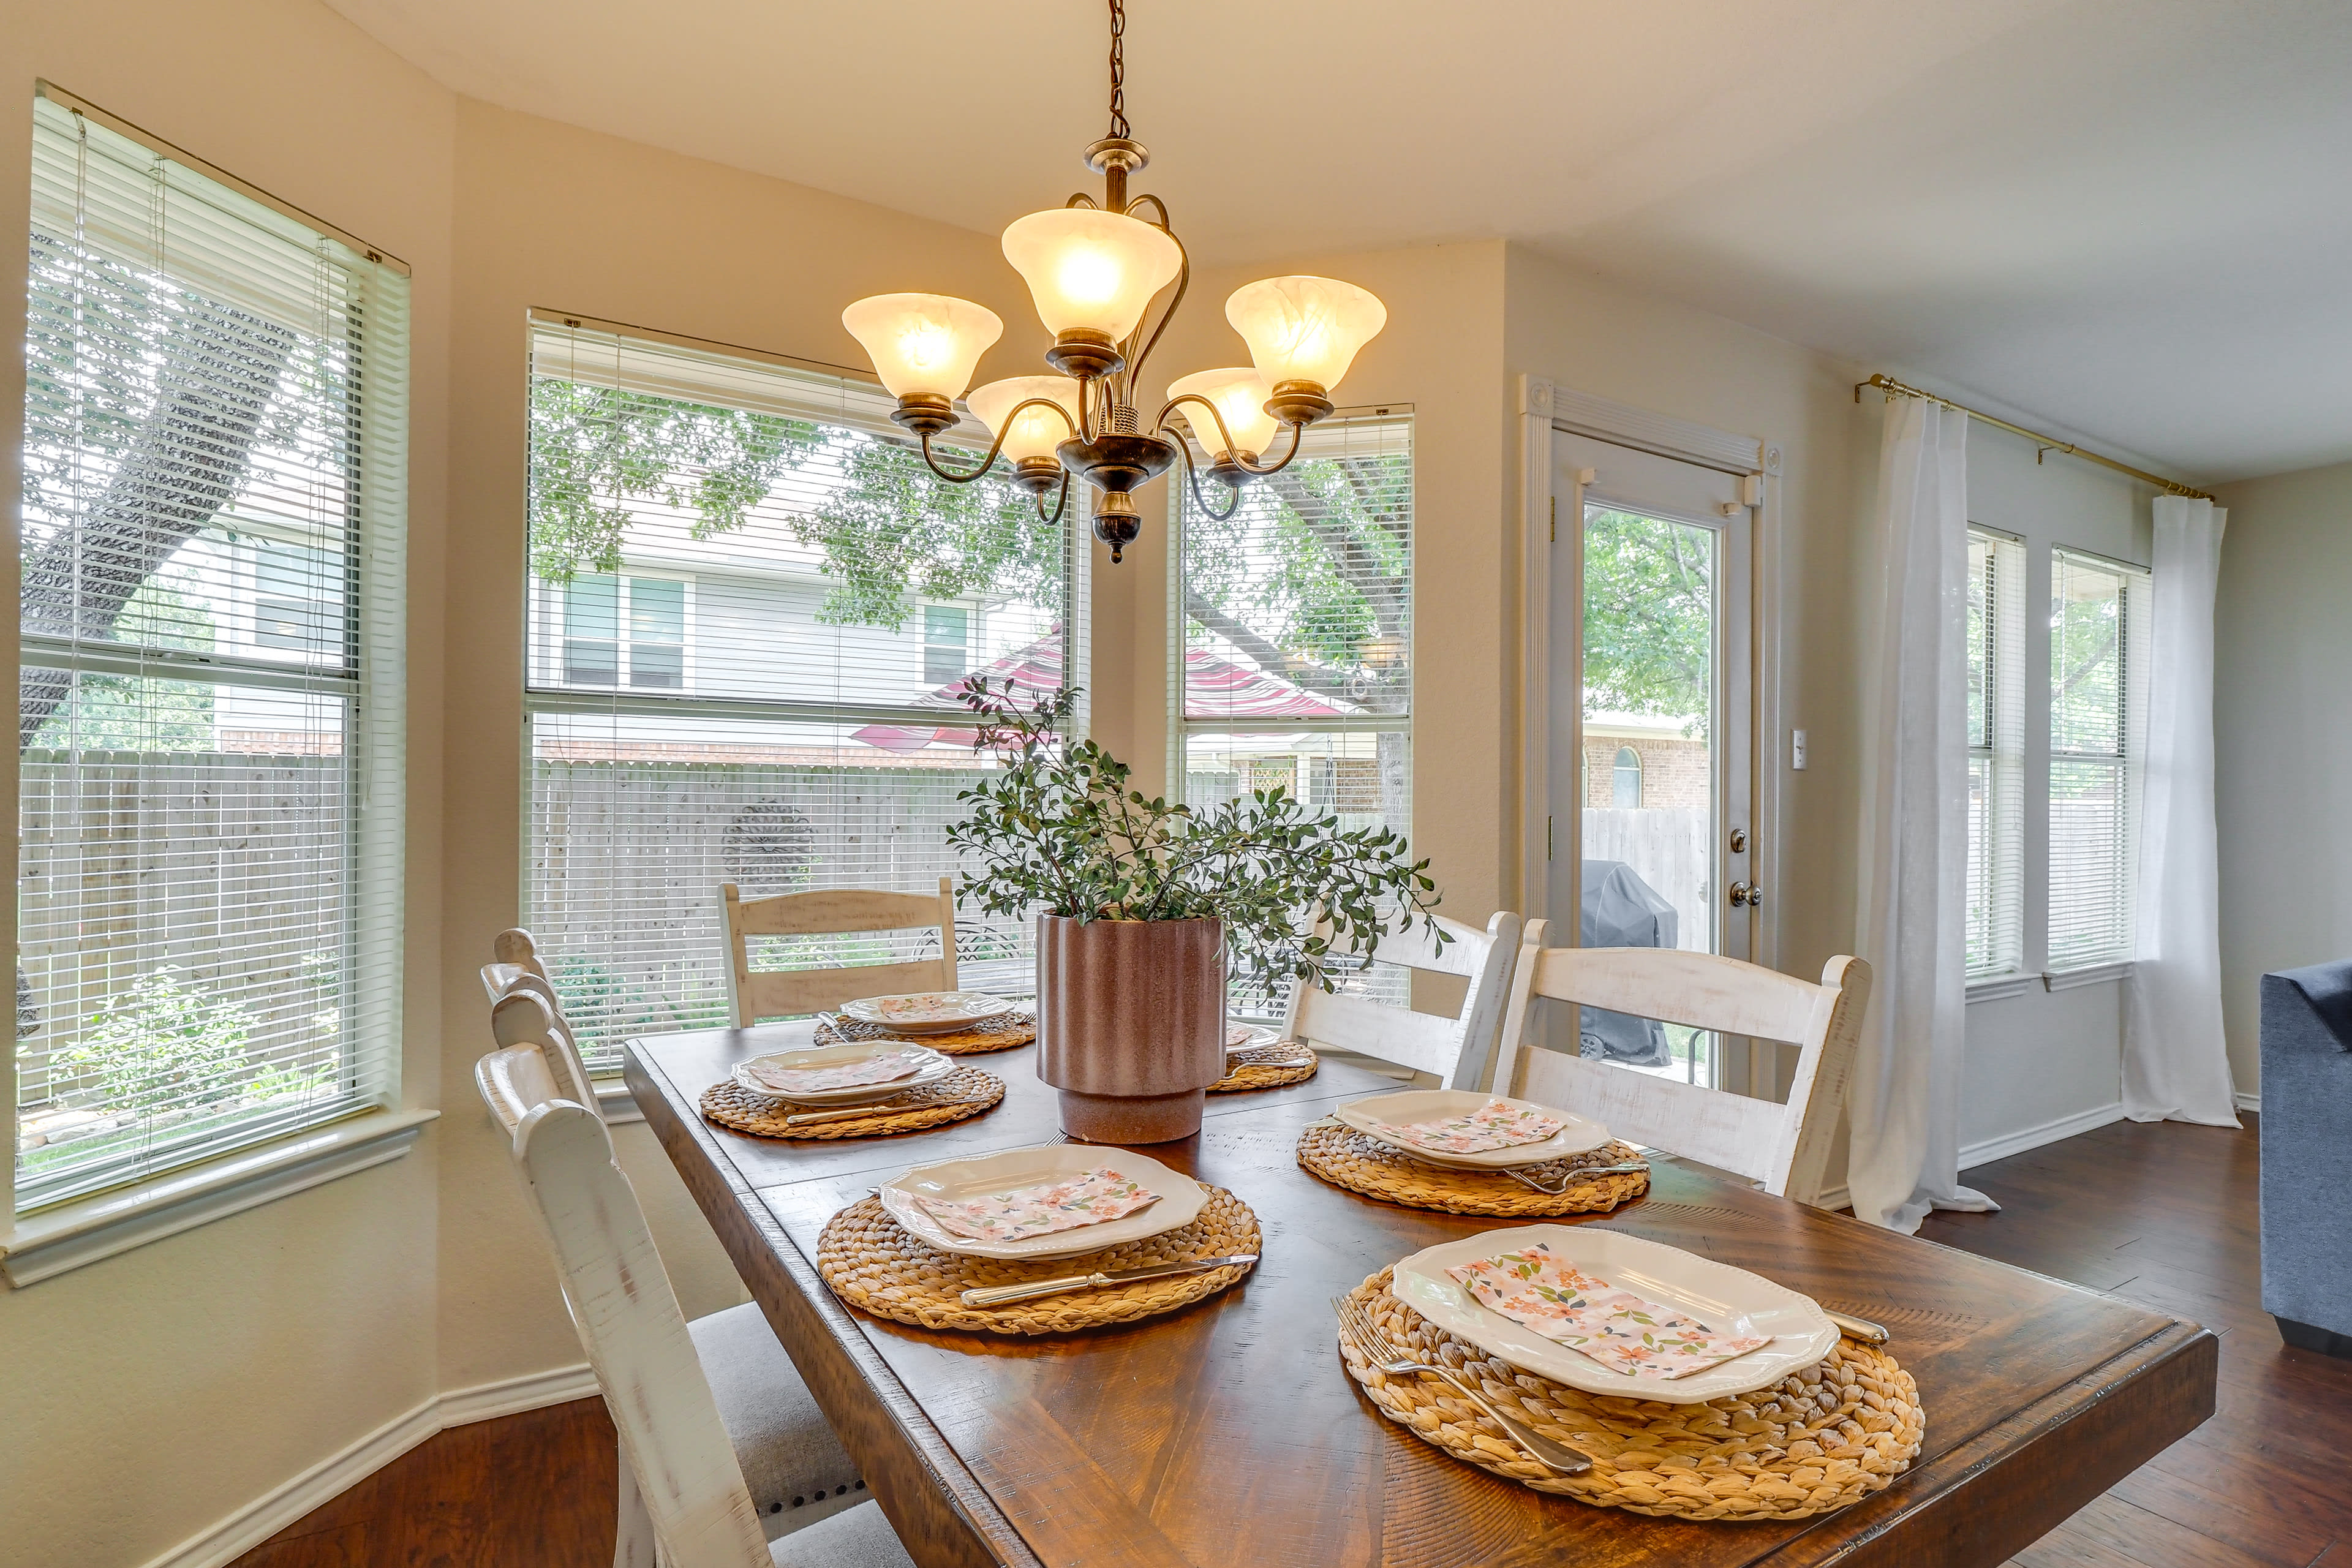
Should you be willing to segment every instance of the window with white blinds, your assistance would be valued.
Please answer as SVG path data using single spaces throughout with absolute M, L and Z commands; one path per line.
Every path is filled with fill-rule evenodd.
M 1034 699 L 1083 679 L 1087 653 L 1085 505 L 1075 494 L 1062 521 L 1042 523 L 1028 495 L 996 479 L 960 487 L 934 479 L 869 379 L 544 314 L 531 321 L 527 920 L 593 1064 L 609 1068 L 630 1035 L 726 1023 L 720 885 L 733 881 L 750 897 L 833 886 L 929 890 L 957 866 L 943 836 L 966 813 L 957 795 L 992 766 L 974 751 L 954 686 L 977 672 Z M 958 921 L 958 952 L 965 984 L 1026 992 L 1034 973 L 1026 924 L 973 914 Z M 867 963 L 919 956 L 924 938 L 875 933 L 767 943 L 752 954 L 759 968 Z M 971 421 L 935 441 L 949 467 L 968 467 L 988 440 Z
M 1966 973 L 1971 980 L 2012 973 L 2021 966 L 2023 952 L 2023 628 L 2025 552 L 2017 540 L 1972 527 L 1968 535 L 1967 627 L 1967 712 L 1969 746 Z
M 1297 460 L 1282 472 L 1248 487 L 1230 518 L 1213 518 L 1181 481 L 1174 486 L 1179 546 L 1171 562 L 1171 759 L 1186 802 L 1207 805 L 1274 786 L 1352 826 L 1381 826 L 1410 832 L 1412 769 L 1413 453 L 1409 408 L 1351 411 L 1309 428 Z M 1402 977 L 1379 965 L 1366 981 L 1382 994 L 1402 994 Z M 1277 999 L 1235 993 L 1234 1006 L 1247 1014 L 1273 1010 Z M 1201 496 L 1223 510 L 1233 493 L 1204 479 Z
M 2137 798 L 2143 741 L 2146 601 L 2148 578 L 2143 570 L 2095 556 L 2057 549 L 2052 558 L 2049 830 L 2049 969 L 2062 971 L 2127 960 L 2133 955 Z
M 26 1210 L 147 1176 L 387 1101 L 394 1092 L 399 1030 L 407 278 L 398 265 L 262 200 L 186 156 L 140 142 L 96 112 L 48 89 L 35 100 L 22 539 L 16 1204 Z

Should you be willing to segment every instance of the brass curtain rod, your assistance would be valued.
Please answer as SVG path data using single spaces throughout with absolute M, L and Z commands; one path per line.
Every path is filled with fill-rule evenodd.
M 1934 402 L 1972 418 L 2023 437 L 2037 445 L 2037 464 L 2052 449 L 2110 468 L 2152 486 L 2169 495 L 2209 500 L 2215 499 L 2210 494 L 2117 461 L 2096 453 L 1953 402 L 1949 399 L 1909 385 L 1882 374 L 1874 374 L 1855 386 L 1854 396 L 1858 404 L 1864 387 L 1874 387 L 1889 396 L 1905 396 Z

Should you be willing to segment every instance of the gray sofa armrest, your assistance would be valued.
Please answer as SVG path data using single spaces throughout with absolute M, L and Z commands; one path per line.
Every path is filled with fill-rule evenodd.
M 2352 962 L 2263 975 L 2262 982 L 2260 1138 L 2263 1308 L 2281 1321 L 2283 1335 L 2313 1348 L 2352 1351 L 2352 1050 L 2337 1031 L 2338 1003 L 2352 1010 Z

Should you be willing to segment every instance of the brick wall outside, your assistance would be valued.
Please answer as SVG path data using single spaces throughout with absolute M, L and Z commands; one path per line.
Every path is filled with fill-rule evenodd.
M 1631 747 L 1643 764 L 1641 806 L 1648 809 L 1706 808 L 1710 803 L 1711 777 L 1709 747 L 1704 740 L 1675 737 L 1595 738 L 1586 741 L 1586 805 L 1605 808 L 1614 805 L 1614 769 L 1619 748 Z

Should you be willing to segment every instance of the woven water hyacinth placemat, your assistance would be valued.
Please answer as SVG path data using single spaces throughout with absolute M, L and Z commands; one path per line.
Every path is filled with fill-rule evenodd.
M 1041 1298 L 987 1309 L 964 1306 L 961 1291 L 1097 1272 L 1107 1273 L 1262 1249 L 1258 1219 L 1249 1206 L 1225 1189 L 1209 1186 L 1207 1202 L 1195 1220 L 1174 1230 L 1097 1252 L 1052 1260 L 1008 1261 L 950 1255 L 913 1236 L 889 1216 L 876 1195 L 864 1198 L 833 1216 L 819 1237 L 817 1268 L 828 1285 L 844 1301 L 873 1315 L 921 1327 L 1016 1334 L 1045 1334 L 1126 1322 L 1172 1311 L 1226 1289 L 1250 1272 L 1244 1265 Z
M 1386 1336 L 1417 1360 L 1448 1367 L 1549 1436 L 1587 1454 L 1594 1463 L 1584 1475 L 1558 1476 L 1530 1459 L 1490 1419 L 1438 1378 L 1423 1373 L 1389 1377 L 1374 1370 L 1342 1335 L 1339 1341 L 1347 1371 L 1384 1415 L 1454 1457 L 1536 1489 L 1643 1514 L 1694 1520 L 1758 1521 L 1803 1518 L 1842 1509 L 1884 1488 L 1908 1468 L 1922 1446 L 1924 1420 L 1914 1379 L 1883 1351 L 1843 1338 L 1825 1361 L 1765 1389 L 1692 1405 L 1592 1394 L 1522 1372 L 1439 1329 L 1390 1294 L 1391 1271 L 1384 1268 L 1350 1293 L 1370 1310 Z
M 976 1055 L 1013 1048 L 1032 1042 L 1037 1036 L 1034 1015 L 1015 1009 L 979 1020 L 972 1027 L 955 1031 L 919 1035 L 896 1033 L 882 1026 L 846 1018 L 829 1018 L 818 1024 L 814 1033 L 814 1045 L 821 1047 L 880 1039 L 924 1046 L 951 1056 Z
M 874 1137 L 920 1131 L 976 1116 L 1000 1102 L 1006 1089 L 1003 1080 L 977 1068 L 965 1067 L 877 1108 L 867 1116 L 788 1127 L 786 1118 L 813 1109 L 752 1094 L 730 1079 L 711 1087 L 701 1095 L 700 1108 L 706 1118 L 733 1130 L 765 1137 L 801 1140 L 829 1140 Z
M 1315 1077 L 1319 1060 L 1310 1047 L 1279 1043 L 1248 1049 L 1228 1055 L 1226 1075 L 1208 1087 L 1209 1093 L 1224 1093 L 1269 1089 L 1304 1081 Z M 1302 1053 L 1305 1058 L 1303 1064 L 1296 1060 Z
M 1570 1182 L 1558 1195 L 1537 1192 L 1501 1172 L 1458 1171 L 1421 1164 L 1357 1131 L 1328 1120 L 1310 1125 L 1300 1136 L 1297 1156 L 1301 1167 L 1335 1185 L 1402 1205 L 1456 1214 L 1508 1217 L 1538 1217 L 1604 1211 L 1647 1192 L 1648 1173 L 1634 1172 Z M 1534 1179 L 1551 1184 L 1580 1165 L 1614 1165 L 1640 1160 L 1643 1155 L 1631 1146 L 1615 1141 L 1571 1159 L 1525 1168 Z

